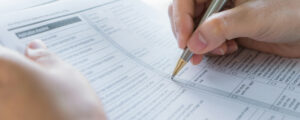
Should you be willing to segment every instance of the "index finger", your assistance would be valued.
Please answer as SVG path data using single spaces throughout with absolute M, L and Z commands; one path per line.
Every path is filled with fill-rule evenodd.
M 183 49 L 184 48 L 186 47 L 187 41 L 191 35 L 193 31 L 194 25 L 193 21 L 193 17 L 195 12 L 194 9 L 194 0 L 174 0 L 173 3 L 173 16 L 175 33 L 176 37 L 178 40 L 179 47 Z

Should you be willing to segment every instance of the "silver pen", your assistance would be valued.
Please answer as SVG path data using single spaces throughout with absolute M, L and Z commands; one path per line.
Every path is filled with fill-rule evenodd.
M 213 14 L 220 11 L 223 7 L 227 1 L 228 0 L 212 0 L 212 1 L 209 7 L 206 11 L 199 24 L 200 25 L 209 17 Z M 183 53 L 179 60 L 173 73 L 171 79 L 175 79 L 174 78 L 181 70 L 190 60 L 192 58 L 193 54 L 188 48 L 186 48 Z

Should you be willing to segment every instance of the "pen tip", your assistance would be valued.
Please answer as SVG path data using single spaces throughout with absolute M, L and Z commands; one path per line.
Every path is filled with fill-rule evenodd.
M 181 58 L 178 62 L 176 67 L 172 75 L 171 79 L 173 80 L 174 78 L 185 65 L 187 62 L 186 62 L 182 59 Z

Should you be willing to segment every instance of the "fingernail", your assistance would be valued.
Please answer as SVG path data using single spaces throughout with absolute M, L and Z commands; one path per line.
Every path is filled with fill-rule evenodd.
M 198 39 L 200 42 L 200 44 L 198 46 L 198 51 L 204 50 L 207 46 L 207 43 L 204 38 L 201 34 L 199 34 Z
M 184 49 L 185 48 L 184 44 L 184 40 L 182 36 L 179 34 L 178 35 L 178 42 L 179 48 Z
M 29 48 L 34 49 L 41 49 L 45 47 L 43 46 L 45 46 L 41 40 L 35 40 L 31 42 L 30 42 L 28 46 Z

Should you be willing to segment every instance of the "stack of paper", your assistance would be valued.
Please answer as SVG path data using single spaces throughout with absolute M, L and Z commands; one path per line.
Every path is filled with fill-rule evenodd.
M 171 73 L 181 52 L 177 47 L 176 42 L 171 32 L 167 17 L 154 12 L 148 7 L 136 0 L 67 0 L 50 5 L 33 8 L 0 16 L 0 29 L 2 44 L 16 50 L 22 51 L 25 44 L 34 39 L 41 39 L 48 45 L 49 49 L 80 70 L 86 76 L 101 99 L 108 117 L 113 120 L 146 120 L 150 119 L 167 120 L 289 120 L 300 120 L 300 65 L 298 59 L 288 59 L 276 56 L 243 49 L 237 53 L 226 57 L 205 58 L 204 62 L 197 66 L 187 65 L 175 81 L 169 79 Z
M 30 8 L 39 6 L 51 3 L 56 1 L 58 0 L 0 0 L 0 14 L 21 10 Z

